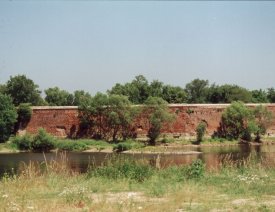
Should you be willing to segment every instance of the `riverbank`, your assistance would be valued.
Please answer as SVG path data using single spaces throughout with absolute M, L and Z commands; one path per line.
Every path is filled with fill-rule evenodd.
M 67 139 L 59 139 L 55 141 L 56 148 L 52 152 L 60 151 L 83 152 L 97 152 L 110 153 L 114 152 L 133 153 L 139 153 L 148 154 L 152 153 L 167 154 L 188 154 L 194 152 L 195 155 L 199 152 L 195 151 L 192 151 L 192 149 L 200 147 L 223 147 L 243 145 L 250 145 L 254 146 L 261 145 L 275 145 L 275 138 L 271 137 L 265 137 L 261 143 L 255 142 L 241 142 L 236 140 L 230 141 L 226 140 L 206 139 L 202 142 L 198 144 L 192 139 L 164 140 L 160 140 L 155 146 L 148 146 L 145 141 L 135 140 L 131 140 L 123 141 L 115 143 L 101 140 L 85 139 L 79 139 L 75 140 Z M 0 153 L 14 153 L 27 152 L 24 150 L 19 150 L 15 144 L 11 141 L 4 143 L 0 143 Z M 189 148 L 191 150 L 185 150 Z
M 164 169 L 155 168 L 143 161 L 125 161 L 120 158 L 107 162 L 104 167 L 92 168 L 88 173 L 82 174 L 69 170 L 64 157 L 63 162 L 58 163 L 54 161 L 45 164 L 41 167 L 33 163 L 25 166 L 19 175 L 4 176 L 0 182 L 0 203 L 3 211 L 221 211 L 271 211 L 275 208 L 275 170 L 261 165 L 251 159 L 237 164 L 228 161 L 217 170 L 205 170 L 204 165 L 197 161 L 193 165 L 181 167 L 171 167 Z

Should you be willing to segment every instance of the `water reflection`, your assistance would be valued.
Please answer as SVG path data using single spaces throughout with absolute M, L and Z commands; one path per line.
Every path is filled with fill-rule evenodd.
M 196 159 L 200 159 L 204 161 L 208 169 L 215 169 L 221 167 L 222 164 L 227 163 L 239 163 L 246 160 L 262 161 L 263 165 L 275 167 L 275 145 L 258 145 L 254 146 L 246 145 L 235 146 L 231 146 L 189 147 L 176 148 L 175 151 L 187 152 L 187 154 L 126 154 L 126 157 L 131 157 L 135 159 L 144 159 L 150 161 L 151 165 L 156 165 L 162 167 L 167 167 L 173 165 L 184 165 L 192 163 Z M 44 154 L 38 153 L 11 153 L 7 154 L 0 154 L 0 176 L 5 172 L 13 172 L 17 173 L 22 162 L 27 164 L 31 161 L 42 162 L 56 160 L 60 160 L 60 155 L 55 153 L 48 153 Z M 84 153 L 67 153 L 68 162 L 71 169 L 81 172 L 85 172 L 90 165 L 97 166 L 103 163 L 107 158 L 111 157 L 114 153 L 102 153 L 104 152 L 90 153 L 86 152 Z M 201 154 L 193 154 L 189 151 L 194 151 L 201 152 Z

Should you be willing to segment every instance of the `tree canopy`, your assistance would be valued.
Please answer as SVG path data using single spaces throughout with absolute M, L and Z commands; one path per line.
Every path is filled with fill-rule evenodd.
M 17 106 L 21 103 L 29 103 L 33 105 L 44 105 L 43 100 L 40 95 L 41 93 L 42 92 L 38 90 L 39 87 L 32 80 L 28 78 L 24 75 L 16 75 L 18 76 L 10 77 L 10 78 L 7 82 L 4 88 L 2 86 L 2 90 L 4 90 L 4 93 L 10 96 L 12 99 L 13 104 Z

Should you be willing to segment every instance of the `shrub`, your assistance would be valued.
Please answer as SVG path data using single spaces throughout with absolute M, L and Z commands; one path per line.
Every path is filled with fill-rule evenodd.
M 22 103 L 18 106 L 17 111 L 18 117 L 17 121 L 18 119 L 18 123 L 20 126 L 20 124 L 24 127 L 30 120 L 32 115 L 32 111 L 31 107 L 29 103 Z
M 206 131 L 206 128 L 207 126 L 205 122 L 200 122 L 197 127 L 196 130 L 197 141 L 198 143 L 202 142 L 204 135 Z
M 155 145 L 156 141 L 159 136 L 160 135 L 162 126 L 166 123 L 172 122 L 175 117 L 174 115 L 170 113 L 167 102 L 161 98 L 157 97 L 149 97 L 145 102 L 144 112 L 147 116 L 149 128 L 147 136 L 149 139 L 149 144 L 151 145 Z
M 204 176 L 205 170 L 205 165 L 202 160 L 198 159 L 194 161 L 193 161 L 191 165 L 187 168 L 187 174 L 188 178 L 199 178 Z
M 117 144 L 113 147 L 113 151 L 119 152 L 126 151 L 132 149 L 132 145 L 128 143 L 124 143 L 122 142 Z
M 90 177 L 94 176 L 95 177 L 104 177 L 110 179 L 120 179 L 122 178 L 136 181 L 141 182 L 147 179 L 153 175 L 153 168 L 148 164 L 144 163 L 141 161 L 137 161 L 133 159 L 130 159 L 122 157 L 116 157 L 112 159 L 107 161 L 107 163 L 102 166 L 96 168 L 92 170 L 90 170 L 88 176 Z
M 12 141 L 12 143 L 16 145 L 16 147 L 20 150 L 32 150 L 33 135 L 32 137 L 30 134 L 26 134 L 22 136 L 16 136 Z
M 4 141 L 8 140 L 14 129 L 14 124 L 16 123 L 17 115 L 15 106 L 12 103 L 12 101 L 10 97 L 2 94 L 0 92 L 0 142 L 4 142 Z
M 55 141 L 54 137 L 48 134 L 43 128 L 39 128 L 38 133 L 34 138 L 32 144 L 32 150 L 40 152 L 44 151 L 47 152 L 53 149 L 54 149 L 54 141 Z
M 227 138 L 231 140 L 234 139 L 243 138 L 248 139 L 250 136 L 252 132 L 254 119 L 252 111 L 241 102 L 233 102 L 230 106 L 226 108 L 222 115 L 222 119 L 217 133 L 216 134 L 220 137 L 222 137 Z
M 88 149 L 90 147 L 87 144 L 81 141 L 64 140 L 60 140 L 62 141 L 55 142 L 55 147 L 59 149 L 59 150 L 68 151 L 83 151 Z

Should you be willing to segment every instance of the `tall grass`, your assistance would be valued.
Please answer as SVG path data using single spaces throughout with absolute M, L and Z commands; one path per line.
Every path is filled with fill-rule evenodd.
M 233 155 L 225 157 L 218 170 L 205 170 L 202 161 L 194 161 L 190 166 L 171 166 L 167 168 L 158 168 L 144 160 L 133 160 L 123 156 L 111 157 L 98 167 L 92 165 L 88 173 L 81 174 L 71 170 L 65 152 L 61 157 L 51 161 L 46 160 L 41 164 L 36 163 L 22 164 L 20 171 L 17 175 L 5 175 L 0 182 L 0 202 L 2 211 L 10 211 L 14 210 L 25 211 L 31 210 L 36 211 L 74 211 L 78 210 L 89 211 L 178 211 L 182 210 L 205 211 L 224 209 L 230 211 L 272 211 L 275 193 L 275 171 L 270 165 L 266 167 L 262 165 L 267 163 L 265 158 L 258 158 L 253 155 L 239 162 L 234 161 Z M 241 200 L 244 204 L 238 204 Z

